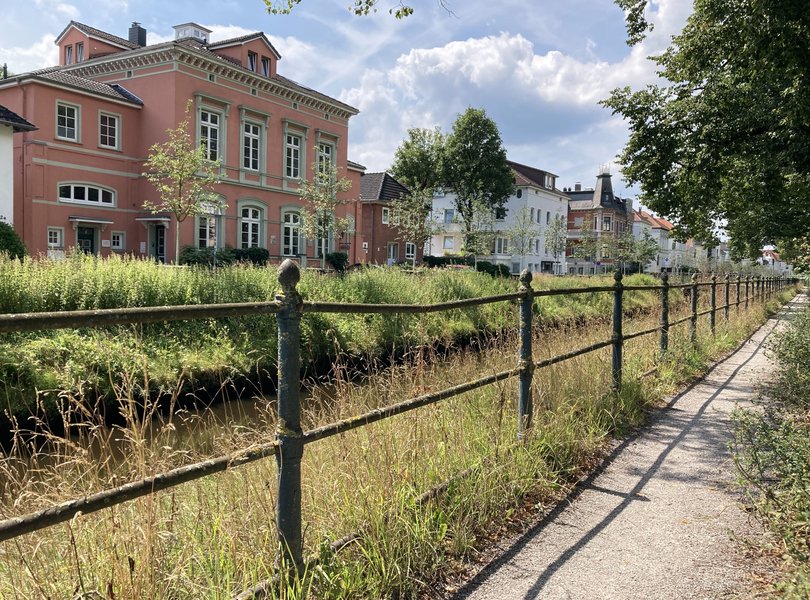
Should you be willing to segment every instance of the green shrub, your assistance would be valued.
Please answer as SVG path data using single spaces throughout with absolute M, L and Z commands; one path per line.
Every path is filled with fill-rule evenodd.
M 20 237 L 11 225 L 0 220 L 0 251 L 5 253 L 12 258 L 21 258 L 27 255 L 27 251 Z
M 268 261 L 270 257 L 270 253 L 267 249 L 259 247 L 252 247 L 248 248 L 234 249 L 234 254 L 236 262 L 245 262 L 257 265 L 265 265 Z
M 348 265 L 349 260 L 348 254 L 343 252 L 332 252 L 327 254 L 325 258 L 327 263 L 331 264 L 335 271 L 341 274 L 345 273 Z

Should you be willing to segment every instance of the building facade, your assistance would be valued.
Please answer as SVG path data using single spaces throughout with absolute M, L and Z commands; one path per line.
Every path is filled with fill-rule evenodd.
M 515 189 L 502 208 L 494 210 L 490 224 L 492 242 L 489 254 L 478 257 L 508 267 L 511 273 L 516 274 L 525 269 L 535 272 L 560 273 L 565 260 L 564 251 L 555 256 L 547 247 L 546 240 L 549 232 L 555 227 L 555 223 L 565 222 L 568 208 L 568 199 L 565 193 L 556 187 L 557 176 L 553 173 L 511 161 L 507 161 L 513 173 Z M 435 256 L 448 256 L 464 253 L 464 229 L 456 210 L 455 195 L 450 191 L 441 191 L 435 195 L 433 203 L 433 215 L 442 230 L 431 238 L 427 252 Z
M 612 245 L 618 238 L 632 231 L 632 201 L 615 196 L 612 186 L 611 175 L 606 169 L 601 169 L 594 188 L 583 189 L 578 182 L 573 189 L 566 190 L 568 197 L 568 243 L 567 250 L 568 274 L 597 274 L 613 267 L 615 260 L 611 252 Z M 589 250 L 584 257 L 574 250 L 578 244 L 588 244 Z
M 0 80 L 0 102 L 40 127 L 15 138 L 14 223 L 33 255 L 39 252 L 57 256 L 74 247 L 95 254 L 127 253 L 169 262 L 176 261 L 174 215 L 144 211 L 143 201 L 160 202 L 156 191 L 143 175 L 144 162 L 154 144 L 167 140 L 167 130 L 176 127 L 190 110 L 190 132 L 194 142 L 203 146 L 208 159 L 219 162 L 220 183 L 214 189 L 227 208 L 184 220 L 180 225 L 179 245 L 201 248 L 266 248 L 272 258 L 295 257 L 305 262 L 306 258 L 343 247 L 356 262 L 356 240 L 306 240 L 302 233 L 302 204 L 298 189 L 301 178 L 310 178 L 317 167 L 331 161 L 353 184 L 345 199 L 358 198 L 361 171 L 347 168 L 348 123 L 354 108 L 282 76 L 276 69 L 281 56 L 262 32 L 218 42 L 209 42 L 210 31 L 192 22 L 176 26 L 174 41 L 146 46 L 146 31 L 135 22 L 124 39 L 73 20 L 57 38 L 61 65 Z M 356 209 L 350 204 L 339 209 L 350 213 Z
M 655 257 L 643 267 L 643 271 L 649 273 L 680 273 L 691 266 L 691 262 L 688 258 L 686 244 L 673 238 L 671 234 L 674 225 L 667 220 L 649 213 L 640 208 L 633 212 L 633 234 L 638 240 L 646 230 L 659 246 Z
M 36 130 L 35 126 L 4 106 L 0 105 L 0 220 L 13 225 L 14 217 L 13 213 L 14 183 L 14 138 L 16 134 Z

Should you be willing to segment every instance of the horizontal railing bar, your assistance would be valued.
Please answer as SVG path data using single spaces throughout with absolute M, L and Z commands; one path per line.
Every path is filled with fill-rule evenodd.
M 137 307 L 91 310 L 0 314 L 0 332 L 47 330 L 74 327 L 100 327 L 104 326 L 184 320 L 231 317 L 278 313 L 280 305 L 277 301 L 257 302 L 220 304 L 184 305 L 149 307 Z
M 542 368 L 553 365 L 558 363 L 611 345 L 615 342 L 611 339 L 592 344 L 588 346 L 546 359 L 534 363 L 535 368 Z
M 689 321 L 692 317 L 691 314 L 671 322 L 669 324 L 670 327 Z
M 464 393 L 519 375 L 522 371 L 521 367 L 516 368 L 498 373 L 436 392 L 405 400 L 399 403 L 377 409 L 346 419 L 308 431 L 303 434 L 304 443 L 310 443 L 369 424 Z
M 273 441 L 246 450 L 178 468 L 117 487 L 61 503 L 42 510 L 0 521 L 0 542 L 70 520 L 79 513 L 87 514 L 166 489 L 241 465 L 275 455 L 278 450 L 278 441 Z
M 638 291 L 657 290 L 661 290 L 665 286 L 659 285 L 650 286 L 636 285 L 623 285 L 622 287 L 624 291 Z M 673 286 L 667 286 L 671 288 Z
M 561 295 L 569 295 L 589 293 L 611 292 L 616 290 L 614 286 L 597 286 L 599 287 L 573 288 L 547 289 L 548 290 L 533 290 L 533 297 L 539 297 Z
M 661 331 L 661 326 L 657 326 L 659 327 L 654 327 L 644 330 L 623 335 L 622 339 L 625 341 L 639 337 Z
M 697 316 L 699 317 L 702 316 L 709 314 L 715 310 L 715 309 L 710 308 L 702 311 L 697 312 L 696 315 Z
M 517 292 L 479 298 L 473 298 L 440 303 L 423 305 L 415 304 L 364 304 L 321 302 L 304 302 L 303 306 L 304 312 L 341 313 L 375 313 L 379 314 L 396 313 L 429 313 L 507 301 L 521 298 L 524 294 Z

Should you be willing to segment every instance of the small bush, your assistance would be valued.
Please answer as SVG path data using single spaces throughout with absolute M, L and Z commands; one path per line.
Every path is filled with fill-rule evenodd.
M 236 262 L 242 262 L 262 266 L 268 262 L 270 255 L 269 251 L 267 249 L 259 247 L 251 247 L 233 250 Z
M 341 274 L 345 273 L 348 265 L 348 254 L 341 252 L 332 252 L 327 254 L 325 258 L 327 263 L 331 264 L 335 271 Z
M 220 248 L 215 250 L 211 248 L 197 248 L 190 246 L 186 246 L 181 250 L 179 263 L 183 265 L 216 266 L 223 266 L 232 264 L 238 260 L 235 249 L 228 247 Z
M 12 258 L 21 258 L 27 255 L 27 251 L 20 237 L 10 224 L 0 221 L 0 252 L 5 252 Z

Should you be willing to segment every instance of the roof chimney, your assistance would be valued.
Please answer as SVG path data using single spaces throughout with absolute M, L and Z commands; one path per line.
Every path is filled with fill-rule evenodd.
M 576 182 L 575 184 L 574 191 L 582 191 L 582 186 L 581 182 Z
M 146 30 L 137 22 L 133 22 L 129 29 L 129 33 L 128 38 L 129 42 L 136 45 L 140 47 L 146 46 Z

